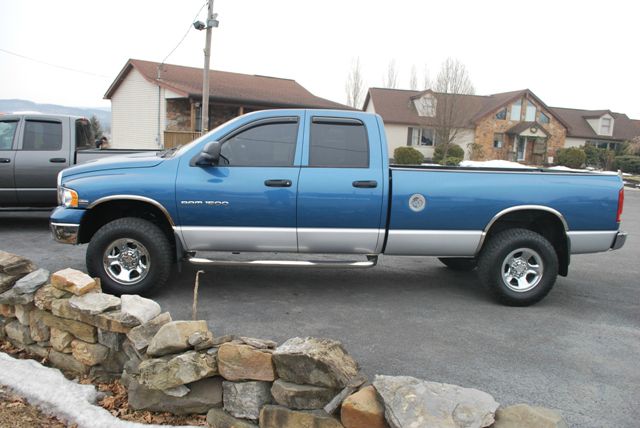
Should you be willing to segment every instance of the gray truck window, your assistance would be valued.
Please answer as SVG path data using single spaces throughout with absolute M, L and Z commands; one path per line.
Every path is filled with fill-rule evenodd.
M 12 150 L 13 141 L 18 122 L 16 121 L 0 121 L 0 150 Z
M 33 151 L 56 151 L 62 149 L 62 124 L 58 122 L 54 122 L 31 120 L 26 121 L 22 150 Z
M 256 166 L 261 167 L 292 166 L 294 160 L 298 127 L 298 123 L 268 123 L 250 128 L 235 135 L 225 141 L 221 148 L 221 154 L 226 160 L 221 158 L 221 165 L 238 166 Z
M 311 124 L 309 167 L 362 168 L 369 168 L 369 146 L 365 126 L 360 122 L 337 122 L 333 123 L 329 120 L 322 119 Z
M 95 140 L 91 126 L 89 120 L 85 119 L 77 119 L 75 122 L 76 148 L 76 150 L 86 150 L 95 148 Z

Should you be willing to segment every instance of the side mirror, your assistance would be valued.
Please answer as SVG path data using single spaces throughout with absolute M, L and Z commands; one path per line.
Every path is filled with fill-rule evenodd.
M 221 145 L 219 141 L 213 141 L 206 144 L 201 152 L 192 159 L 190 163 L 191 166 L 206 166 L 217 165 L 220 157 Z

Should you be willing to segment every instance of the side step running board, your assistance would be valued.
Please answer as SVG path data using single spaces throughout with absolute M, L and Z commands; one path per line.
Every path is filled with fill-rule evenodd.
M 338 260 L 332 261 L 309 261 L 303 260 L 299 261 L 293 260 L 259 260 L 245 261 L 223 260 L 214 260 L 203 258 L 191 257 L 186 260 L 194 265 L 201 266 L 258 266 L 262 267 L 266 266 L 287 267 L 322 268 L 358 269 L 370 268 L 376 266 L 378 259 L 378 255 L 367 255 L 367 261 L 342 261 Z

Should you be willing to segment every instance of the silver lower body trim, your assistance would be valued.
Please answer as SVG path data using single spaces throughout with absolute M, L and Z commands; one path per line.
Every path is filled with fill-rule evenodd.
M 610 250 L 619 231 L 571 231 L 566 233 L 570 241 L 571 254 L 582 254 L 602 252 Z
M 213 267 L 218 266 L 244 266 L 263 267 L 267 266 L 276 267 L 330 268 L 349 269 L 357 269 L 370 268 L 376 266 L 378 257 L 374 255 L 368 255 L 366 261 L 349 261 L 337 260 L 333 261 L 325 260 L 320 261 L 306 260 L 252 260 L 248 261 L 234 260 L 216 260 L 194 257 L 189 258 L 188 261 L 192 264 L 205 267 L 209 266 Z
M 80 226 L 77 224 L 55 223 L 51 223 L 50 227 L 52 234 L 54 240 L 61 243 L 70 244 L 74 245 L 78 243 L 78 235 Z
M 308 253 L 330 253 L 353 254 L 374 254 L 380 252 L 378 248 L 381 244 L 380 239 L 379 229 L 333 228 L 298 228 L 298 246 L 299 252 Z
M 180 226 L 176 228 L 182 235 L 187 251 L 236 251 L 259 252 L 297 252 L 297 237 L 296 228 L 241 227 L 211 227 L 189 226 Z
M 388 237 L 385 254 L 392 255 L 417 255 L 447 257 L 474 257 L 483 234 L 482 230 L 472 231 L 434 230 L 430 231 L 418 230 L 391 230 Z

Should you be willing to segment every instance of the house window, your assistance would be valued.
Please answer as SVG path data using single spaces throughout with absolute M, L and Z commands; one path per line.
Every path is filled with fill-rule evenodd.
M 409 128 L 408 146 L 433 146 L 435 141 L 435 130 L 431 128 Z
M 536 108 L 534 104 L 531 101 L 527 100 L 527 103 L 525 117 L 525 121 L 530 122 L 531 122 L 535 121 L 536 113 Z
M 515 121 L 520 121 L 521 115 L 522 100 L 518 100 L 511 105 L 511 109 L 510 120 Z
M 587 140 L 585 145 L 589 145 L 594 146 L 598 148 L 610 150 L 615 150 L 618 146 L 618 142 L 605 141 L 601 140 Z
M 539 118 L 539 122 L 542 124 L 549 124 L 550 122 L 550 118 L 545 113 L 541 112 L 540 113 Z
M 420 116 L 431 117 L 435 117 L 436 113 L 436 99 L 432 96 L 425 96 L 420 98 L 416 104 L 417 109 Z
M 507 107 L 503 108 L 496 113 L 495 118 L 499 120 L 505 120 L 507 115 L 507 111 L 506 108 Z
M 504 144 L 504 134 L 502 133 L 494 133 L 493 146 L 495 149 L 499 149 L 503 148 Z
M 601 121 L 601 130 L 600 134 L 605 135 L 611 135 L 611 118 L 602 118 Z

